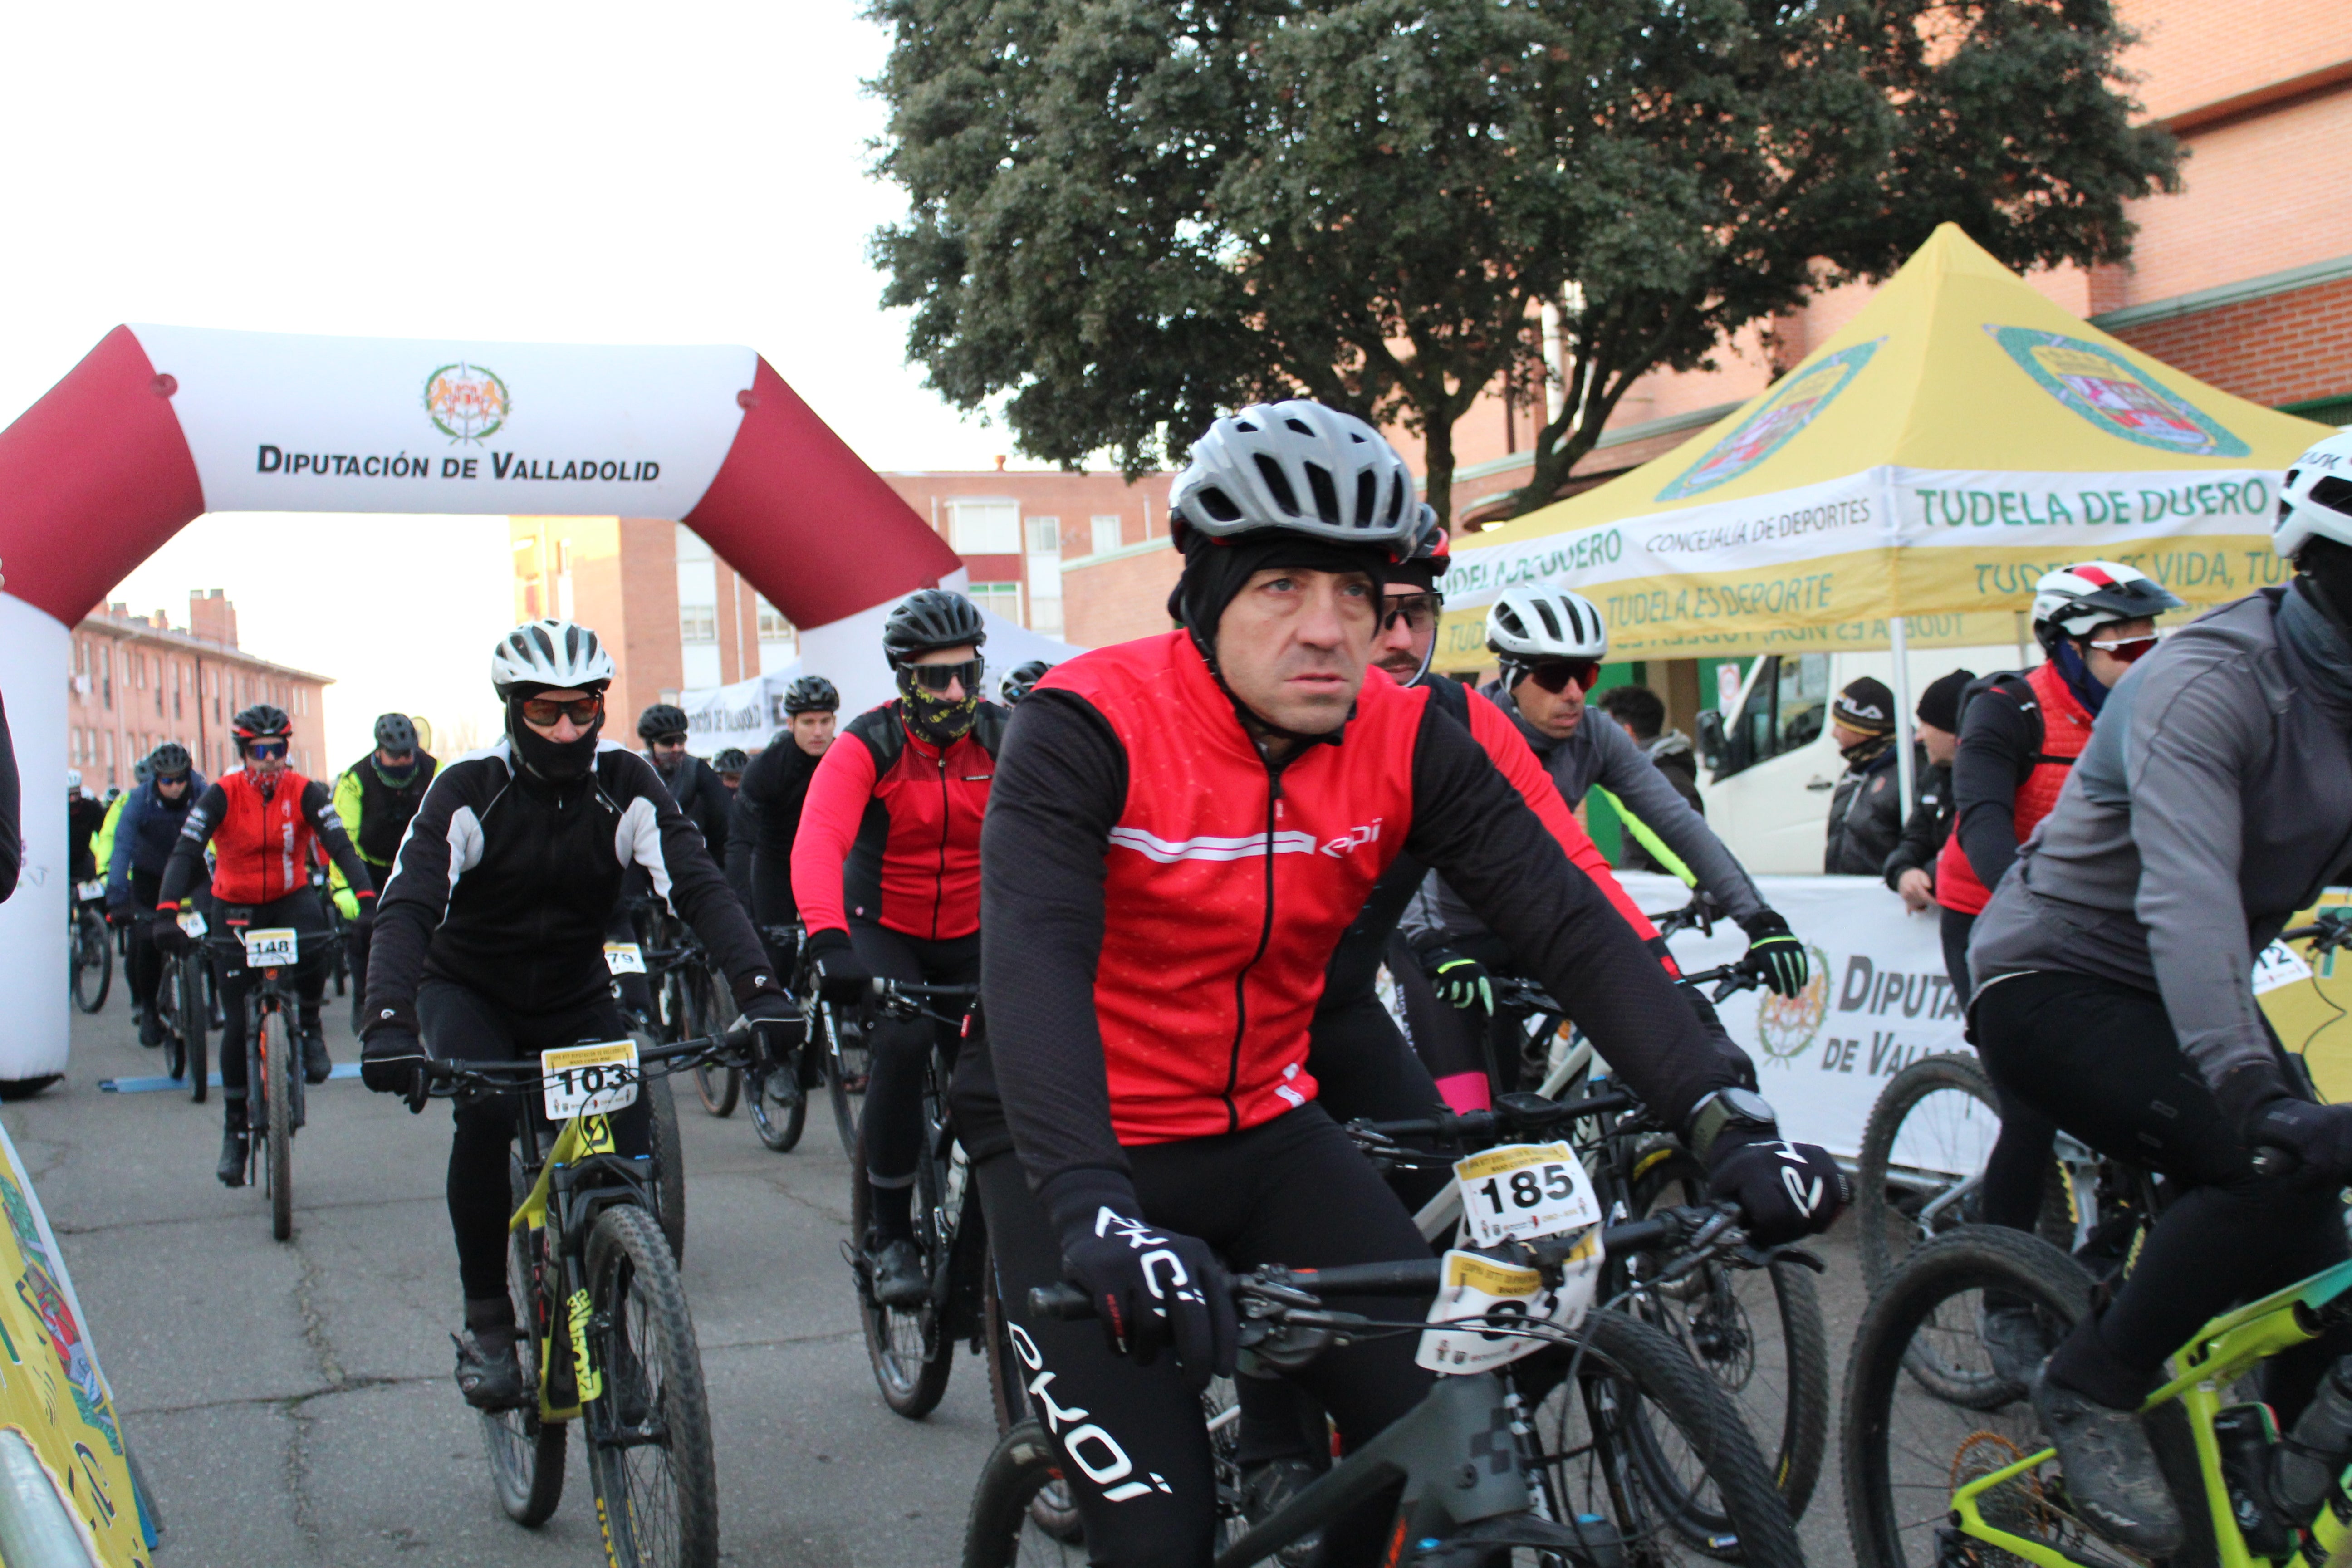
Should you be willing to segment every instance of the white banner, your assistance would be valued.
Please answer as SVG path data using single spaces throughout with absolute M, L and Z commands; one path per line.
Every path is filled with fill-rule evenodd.
M 706 761 L 730 746 L 751 752 L 764 748 L 775 731 L 787 722 L 782 706 L 784 690 L 800 669 L 798 660 L 782 670 L 723 687 L 681 691 L 677 703 L 688 720 L 688 750 Z
M 1945 970 L 1937 910 L 1911 915 L 1898 897 L 1876 879 L 1825 876 L 1757 877 L 1759 893 L 1809 948 L 1813 972 L 1804 994 L 1788 1000 L 1763 990 L 1735 994 L 1717 1009 L 1728 1032 L 1757 1063 L 1761 1091 L 1779 1111 L 1783 1131 L 1846 1157 L 1856 1154 L 1872 1106 L 1889 1078 L 1923 1056 L 1948 1051 L 1968 1053 L 1961 1013 Z M 1685 931 L 1670 940 L 1677 961 L 1687 973 L 1735 961 L 1747 950 L 1747 937 L 1727 921 L 1709 937 Z M 1682 906 L 1690 894 L 1678 880 L 1662 876 L 1620 872 L 1619 879 L 1643 910 L 1658 913 Z
M 757 355 L 744 347 L 597 346 L 329 338 L 139 324 L 131 328 L 159 376 L 170 378 L 172 405 L 194 460 L 207 510 L 627 516 L 678 520 L 696 506 L 726 458 L 743 417 L 737 395 L 752 386 Z

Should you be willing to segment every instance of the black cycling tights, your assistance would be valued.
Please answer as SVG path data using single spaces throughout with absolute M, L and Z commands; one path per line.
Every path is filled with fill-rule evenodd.
M 1211 1562 L 1217 1511 L 1210 1448 L 1201 1405 L 1170 1356 L 1139 1367 L 1109 1350 L 1099 1324 L 1034 1319 L 1027 1306 L 1029 1289 L 1062 1280 L 1060 1243 L 1013 1153 L 985 1159 L 976 1169 L 1003 1298 L 1031 1405 L 1062 1449 L 1085 1527 L 1089 1561 L 1102 1568 L 1167 1564 L 1195 1568 Z M 1238 1269 L 1271 1262 L 1315 1268 L 1428 1257 L 1428 1250 L 1402 1205 L 1338 1125 L 1314 1103 L 1239 1133 L 1127 1149 L 1145 1219 L 1204 1239 Z M 1351 1451 L 1411 1409 L 1430 1389 L 1432 1375 L 1412 1364 L 1419 1336 L 1411 1331 L 1328 1352 L 1294 1375 L 1336 1418 L 1344 1448 Z M 1326 1531 L 1328 1562 L 1371 1562 L 1396 1503 L 1396 1489 L 1388 1489 Z M 1390 1321 L 1420 1322 L 1428 1300 L 1335 1298 L 1332 1306 Z
M 2058 1126 L 2106 1154 L 2159 1172 L 2175 1188 L 2112 1306 L 2071 1335 L 2049 1363 L 2053 1379 L 2114 1406 L 2134 1406 L 2154 1384 L 2161 1365 L 2206 1320 L 2240 1300 L 2252 1300 L 2347 1258 L 2347 1240 L 2335 1188 L 2256 1173 L 2249 1152 L 2226 1123 L 2200 1073 L 2182 1052 L 2159 996 L 2118 983 L 2072 973 L 2037 973 L 2000 980 L 1974 998 L 1973 1019 L 1979 1051 L 2007 1105 L 2012 1098 L 2049 1116 Z M 2327 1337 L 2269 1362 L 2265 1394 L 2285 1424 L 2306 1401 L 2317 1377 L 2342 1348 Z M 2032 1228 L 2037 1203 L 2026 1203 L 1984 1217 L 2020 1229 Z
M 536 1126 L 546 1127 L 542 1097 L 535 1089 L 518 1095 L 497 1095 L 457 1103 L 446 1192 L 465 1298 L 470 1302 L 507 1300 L 508 1227 L 516 1203 L 510 1186 L 509 1156 L 520 1100 Z M 434 1057 L 454 1060 L 499 1061 L 534 1059 L 544 1049 L 623 1037 L 628 1022 L 608 994 L 570 1010 L 538 1016 L 517 1015 L 465 986 L 429 978 L 419 985 L 416 1006 L 422 1039 Z M 610 1117 L 616 1153 L 635 1158 L 651 1157 L 650 1108 L 642 1090 L 638 1100 Z
M 227 1113 L 233 1123 L 241 1114 L 247 1089 L 246 1001 L 257 979 L 244 965 L 244 950 L 232 934 L 234 930 L 296 929 L 299 933 L 300 961 L 294 974 L 298 1026 L 304 1036 L 320 1033 L 320 1004 L 331 965 L 326 945 L 328 929 L 323 910 L 314 891 L 305 887 L 283 898 L 257 906 L 228 906 L 213 918 L 206 943 L 218 982 L 224 1022 L 218 1061 Z
M 869 1032 L 869 1075 L 861 1123 L 874 1227 L 884 1239 L 911 1236 L 911 1200 L 922 1149 L 921 1099 L 929 1050 L 936 1042 L 952 1066 L 961 1041 L 958 1028 L 926 1018 L 898 1020 L 876 1018 Z M 979 980 L 980 935 L 932 942 L 870 924 L 853 921 L 849 934 L 857 957 L 878 977 L 928 984 L 971 984 Z M 963 1005 L 945 1002 L 933 1009 L 944 1016 L 961 1019 Z

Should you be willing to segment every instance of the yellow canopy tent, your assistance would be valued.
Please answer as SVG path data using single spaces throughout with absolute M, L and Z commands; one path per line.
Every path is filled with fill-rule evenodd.
M 2054 304 L 1947 223 L 1844 328 L 1766 392 L 1674 450 L 1608 483 L 1462 542 L 1444 586 L 1448 608 L 1435 660 L 1441 668 L 1480 662 L 1485 608 L 1505 588 L 1526 582 L 1573 588 L 1596 600 L 1611 626 L 1612 657 L 1633 658 L 2010 642 L 2036 576 L 2064 562 L 2104 556 L 2140 566 L 2195 607 L 2228 601 L 2286 575 L 2267 543 L 2281 469 L 2327 428 L 2216 391 L 2107 336 Z

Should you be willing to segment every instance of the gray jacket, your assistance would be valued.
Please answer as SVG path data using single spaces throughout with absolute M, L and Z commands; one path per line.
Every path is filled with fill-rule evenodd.
M 2005 976 L 2040 970 L 2102 976 L 2160 994 L 2181 1045 L 2211 1085 L 2235 1068 L 2273 1059 L 2251 985 L 2252 956 L 2352 865 L 2352 645 L 2300 592 L 2272 588 L 2219 609 L 2171 636 L 2113 689 L 2055 807 L 2029 838 L 1974 927 L 1969 960 L 1979 990 Z
M 1766 908 L 1747 872 L 1643 749 L 1605 714 L 1591 709 L 1567 739 L 1555 742 L 1522 719 L 1509 693 L 1497 681 L 1481 689 L 1516 724 L 1572 809 L 1596 783 L 1606 788 L 1674 851 L 1727 914 L 1740 921 Z M 1401 922 L 1401 929 L 1419 947 L 1485 929 L 1465 904 L 1433 873 Z

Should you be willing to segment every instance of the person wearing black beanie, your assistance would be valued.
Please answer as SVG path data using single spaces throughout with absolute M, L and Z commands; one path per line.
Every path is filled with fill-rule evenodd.
M 1963 668 L 1948 673 L 1926 688 L 1916 709 L 1917 737 L 1926 765 L 1918 775 L 1918 796 L 1895 847 L 1884 862 L 1883 874 L 1888 887 L 1901 895 L 1912 913 L 1935 908 L 1933 868 L 1954 821 L 1951 774 L 1957 746 L 1962 693 L 1976 676 Z

